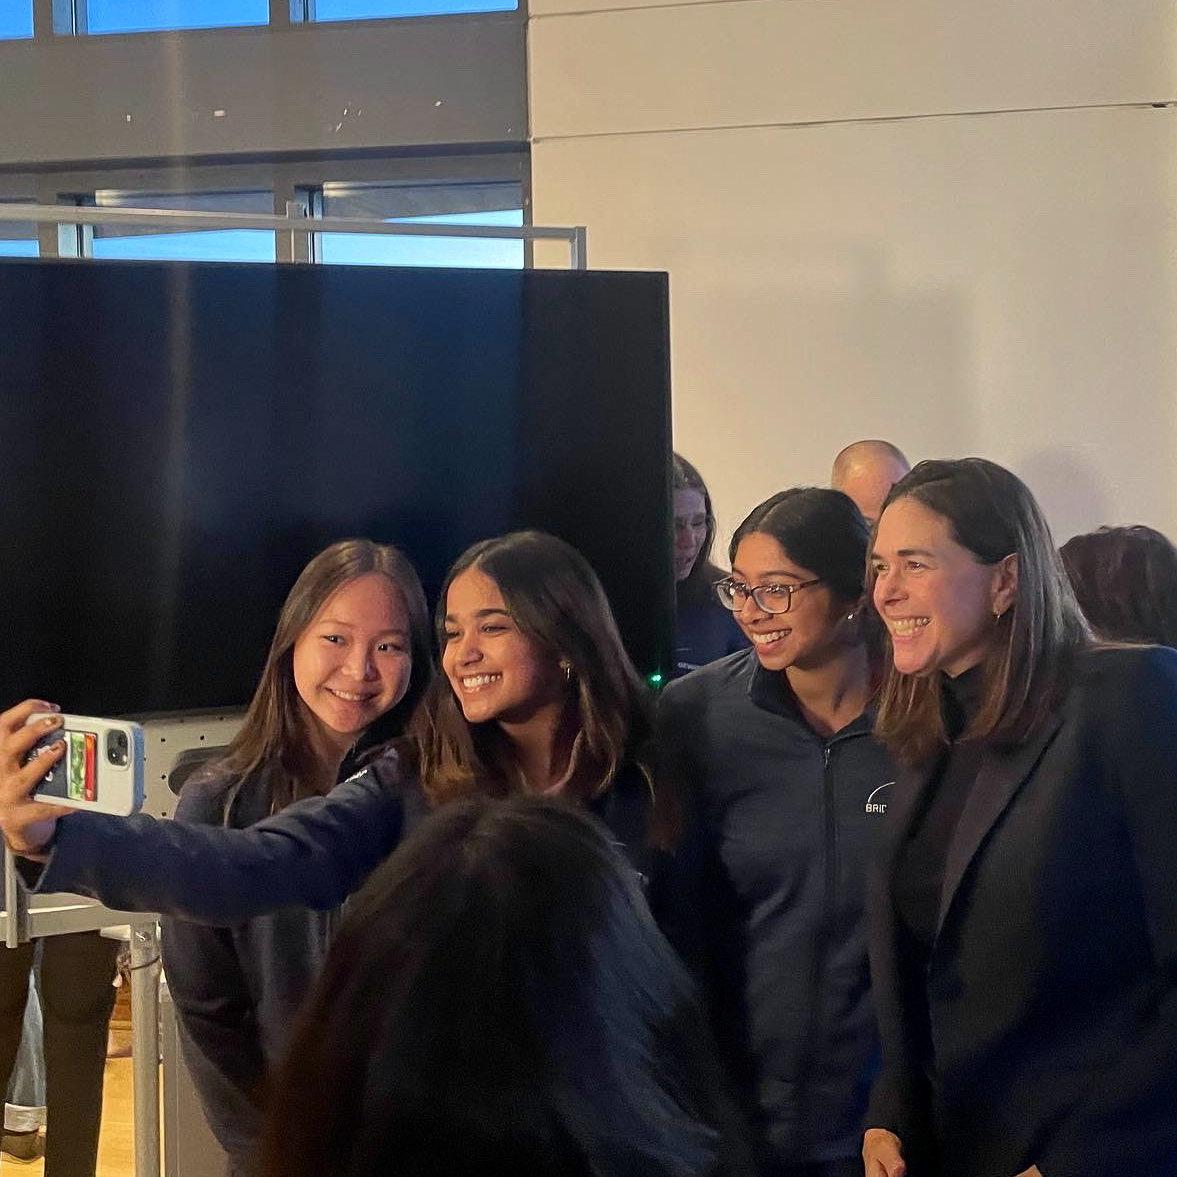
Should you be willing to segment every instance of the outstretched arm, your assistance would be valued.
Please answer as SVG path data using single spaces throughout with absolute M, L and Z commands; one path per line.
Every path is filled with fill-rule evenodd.
M 30 800 L 41 779 L 60 755 L 57 750 L 25 764 L 29 749 L 49 728 L 25 725 L 32 713 L 54 709 L 42 700 L 28 700 L 0 715 L 0 826 L 11 849 L 47 864 L 38 877 L 28 880 L 40 892 L 71 892 L 90 896 L 117 910 L 158 912 L 210 924 L 233 924 L 288 905 L 327 909 L 341 903 L 398 844 L 404 831 L 406 807 L 417 804 L 414 787 L 403 788 L 395 754 L 390 752 L 325 797 L 307 799 L 246 830 L 211 828 L 137 815 L 129 818 L 64 809 Z
M 126 818 L 76 811 L 58 819 L 58 830 L 36 889 L 40 891 L 66 891 L 92 896 L 113 909 L 152 911 L 210 924 L 234 924 L 286 906 L 328 909 L 341 903 L 398 844 L 405 830 L 406 796 L 393 780 L 396 759 L 392 753 L 322 797 L 309 798 L 245 830 L 201 826 L 138 815 Z

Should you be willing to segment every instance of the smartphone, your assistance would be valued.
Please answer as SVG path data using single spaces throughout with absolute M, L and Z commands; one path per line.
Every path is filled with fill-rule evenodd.
M 30 761 L 58 742 L 64 742 L 66 747 L 63 755 L 41 781 L 34 799 L 70 807 L 126 816 L 141 809 L 144 797 L 144 741 L 142 727 L 134 722 L 68 715 L 63 715 L 63 726 L 46 734 L 29 752 Z M 51 713 L 37 713 L 28 718 L 27 724 L 39 723 Z

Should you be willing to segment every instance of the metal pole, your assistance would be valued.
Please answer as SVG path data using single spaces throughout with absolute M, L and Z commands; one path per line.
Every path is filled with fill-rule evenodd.
M 4 901 L 5 923 L 5 945 L 9 948 L 15 948 L 29 939 L 28 930 L 27 895 L 20 883 L 16 868 L 16 857 L 6 844 L 4 852 Z
M 583 270 L 587 268 L 587 231 L 585 226 L 577 226 L 572 229 L 572 235 L 570 243 L 570 267 L 575 270 Z
M 130 944 L 131 964 L 132 1039 L 134 1110 L 134 1149 L 136 1177 L 160 1177 L 159 999 L 160 951 L 158 927 L 154 919 L 148 922 L 132 924 Z

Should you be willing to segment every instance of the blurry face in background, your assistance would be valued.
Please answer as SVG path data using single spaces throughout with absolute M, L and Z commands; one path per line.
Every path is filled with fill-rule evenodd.
M 674 566 L 676 580 L 681 581 L 689 575 L 702 549 L 707 533 L 707 519 L 705 499 L 702 493 L 693 489 L 676 489 L 673 494 Z
M 761 664 L 766 670 L 783 671 L 793 666 L 806 670 L 820 665 L 844 645 L 839 626 L 847 611 L 837 604 L 827 586 L 819 583 L 800 589 L 793 594 L 789 611 L 782 614 L 767 613 L 750 596 L 733 616 L 751 642 Z M 791 585 L 819 579 L 814 572 L 795 563 L 774 537 L 753 531 L 740 541 L 733 563 L 732 580 L 753 588 L 763 585 Z
M 523 633 L 512 617 L 497 583 L 475 565 L 454 578 L 446 594 L 445 638 L 441 664 L 467 721 L 473 723 L 496 721 L 507 725 L 528 723 L 549 708 L 563 708 L 567 688 L 558 658 Z
M 344 753 L 367 727 L 401 700 L 408 689 L 412 665 L 409 616 L 400 592 L 385 576 L 372 572 L 347 583 L 328 598 L 293 646 L 293 675 L 299 698 L 330 746 Z

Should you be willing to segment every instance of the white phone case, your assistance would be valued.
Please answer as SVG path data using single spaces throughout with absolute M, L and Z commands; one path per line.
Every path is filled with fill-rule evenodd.
M 34 799 L 64 806 L 117 815 L 129 815 L 141 808 L 144 797 L 144 742 L 142 726 L 134 722 L 70 715 L 63 715 L 63 726 L 47 733 L 30 752 L 30 760 L 59 740 L 67 742 L 66 752 L 39 785 Z M 28 724 L 34 724 L 48 717 L 48 713 L 39 713 L 29 717 Z

